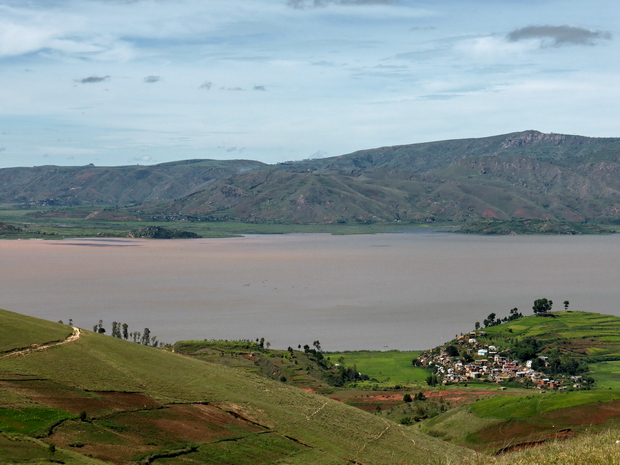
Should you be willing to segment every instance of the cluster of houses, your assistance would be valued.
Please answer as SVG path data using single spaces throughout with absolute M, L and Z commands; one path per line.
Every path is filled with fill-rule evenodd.
M 479 343 L 477 337 L 486 335 L 485 331 L 479 331 L 457 337 L 457 345 L 459 350 L 468 354 L 471 361 L 467 363 L 463 362 L 461 357 L 449 354 L 447 348 L 448 346 L 426 352 L 418 358 L 422 366 L 434 367 L 438 376 L 442 379 L 443 384 L 464 383 L 473 380 L 486 380 L 499 384 L 514 381 L 530 384 L 539 389 L 546 389 L 565 390 L 570 387 L 577 389 L 582 389 L 582 376 L 563 377 L 558 379 L 550 379 L 546 375 L 531 368 L 532 360 L 527 361 L 524 366 L 520 361 L 511 358 L 508 350 L 502 350 L 494 345 Z M 547 357 L 541 356 L 544 361 Z

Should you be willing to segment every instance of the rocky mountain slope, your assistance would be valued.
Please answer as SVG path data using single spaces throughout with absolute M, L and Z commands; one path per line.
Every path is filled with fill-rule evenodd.
M 148 166 L 140 166 L 101 167 L 92 165 L 77 167 L 43 166 L 29 168 L 25 167 L 0 169 L 0 202 L 33 203 L 43 205 L 66 205 L 99 204 L 124 205 L 141 203 L 147 201 L 165 200 L 185 196 L 197 189 L 204 188 L 210 181 L 267 165 L 256 161 L 236 160 L 225 161 L 210 160 L 187 160 Z
M 145 167 L 91 168 L 42 167 L 27 169 L 0 170 L 0 201 L 79 203 L 105 203 L 117 205 L 142 204 L 134 212 L 180 217 L 213 218 L 218 216 L 252 222 L 321 223 L 420 221 L 424 222 L 493 219 L 544 218 L 577 222 L 619 222 L 620 190 L 620 138 L 596 138 L 526 131 L 487 138 L 455 140 L 371 149 L 331 158 L 267 165 L 256 162 L 197 160 Z

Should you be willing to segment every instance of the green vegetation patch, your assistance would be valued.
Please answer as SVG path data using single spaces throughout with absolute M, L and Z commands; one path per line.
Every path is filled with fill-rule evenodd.
M 193 232 L 175 229 L 169 229 L 158 226 L 149 226 L 147 227 L 133 230 L 129 233 L 129 237 L 134 238 L 161 239 L 184 239 L 201 238 L 201 236 Z
M 174 344 L 174 351 L 177 353 L 198 355 L 202 349 L 215 349 L 222 352 L 243 353 L 248 353 L 261 351 L 264 348 L 257 342 L 245 340 L 213 340 L 209 341 L 179 341 Z
M 598 225 L 536 218 L 527 218 L 529 219 L 505 220 L 488 220 L 478 221 L 464 225 L 456 232 L 461 233 L 492 235 L 533 234 L 574 235 L 591 234 L 610 234 L 616 232 L 608 228 L 603 228 Z
M 557 347 L 563 352 L 570 352 L 575 358 L 606 357 L 620 357 L 620 317 L 595 313 L 578 311 L 556 311 L 545 317 L 533 315 L 500 325 L 484 328 L 487 337 L 478 337 L 482 341 L 491 341 L 505 347 L 505 341 L 530 337 L 534 338 L 548 347 Z
M 6 434 L 0 433 L 0 463 L 5 464 L 38 465 L 46 463 L 59 463 L 67 465 L 105 465 L 105 463 L 98 460 L 65 450 L 56 447 L 53 453 L 50 450 L 50 445 L 39 440 L 16 434 Z
M 596 391 L 585 391 L 559 392 L 521 396 L 508 396 L 500 395 L 471 404 L 471 411 L 481 417 L 489 417 L 505 419 L 525 418 L 554 410 L 597 402 L 610 402 L 620 399 L 620 391 L 608 390 L 600 390 Z
M 37 437 L 47 436 L 51 428 L 60 423 L 66 420 L 75 418 L 75 416 L 63 410 L 52 408 L 26 408 L 20 409 L 0 408 L 0 431 L 7 433 L 16 433 L 30 435 Z
M 328 353 L 332 362 L 356 367 L 358 371 L 380 382 L 387 382 L 391 384 L 400 384 L 423 383 L 425 379 L 429 376 L 429 372 L 422 368 L 414 367 L 411 362 L 423 352 L 419 351 L 351 351 Z
M 593 363 L 589 365 L 591 373 L 590 374 L 595 381 L 598 389 L 620 389 L 620 361 L 607 361 L 605 362 Z

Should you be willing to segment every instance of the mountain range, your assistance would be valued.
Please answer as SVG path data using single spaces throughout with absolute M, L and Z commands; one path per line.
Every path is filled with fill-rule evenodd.
M 189 160 L 146 166 L 99 167 L 91 165 L 79 167 L 44 166 L 0 169 L 0 202 L 58 206 L 99 205 L 129 210 L 132 214 L 197 219 L 233 219 L 248 222 L 304 223 L 344 223 L 470 221 L 485 219 L 502 220 L 536 218 L 578 222 L 613 223 L 619 221 L 620 193 L 620 138 L 594 138 L 572 135 L 548 134 L 531 130 L 491 137 L 453 140 L 376 148 L 328 158 L 287 162 L 271 165 L 249 160 Z

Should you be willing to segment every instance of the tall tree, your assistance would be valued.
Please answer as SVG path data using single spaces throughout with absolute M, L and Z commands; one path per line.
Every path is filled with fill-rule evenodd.
M 144 328 L 142 335 L 141 343 L 144 345 L 149 345 L 150 339 L 150 332 L 149 328 Z
M 111 332 L 112 337 L 119 338 L 121 338 L 121 326 L 120 322 L 118 322 L 114 321 L 112 324 L 112 334 Z
M 128 324 L 124 323 L 122 324 L 122 328 L 123 338 L 126 340 L 128 340 L 129 336 L 128 328 Z

